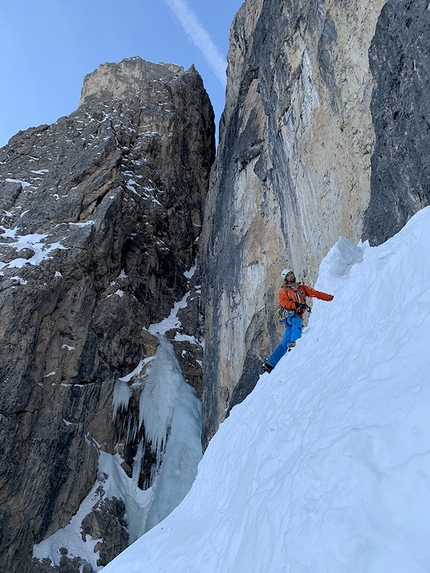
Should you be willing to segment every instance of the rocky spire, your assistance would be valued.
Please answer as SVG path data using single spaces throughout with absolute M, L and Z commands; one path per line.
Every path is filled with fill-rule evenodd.
M 95 481 L 100 449 L 114 454 L 118 433 L 111 416 L 114 382 L 133 371 L 143 358 L 153 355 L 159 341 L 144 329 L 168 316 L 174 304 L 190 292 L 180 331 L 186 335 L 174 345 L 186 378 L 201 394 L 201 329 L 199 313 L 199 272 L 188 273 L 195 266 L 209 174 L 214 157 L 214 125 L 211 105 L 198 72 L 134 58 L 115 64 L 106 64 L 85 78 L 79 110 L 53 124 L 18 132 L 0 152 L 0 405 L 2 462 L 0 470 L 1 538 L 1 570 L 29 571 L 32 546 L 67 523 Z

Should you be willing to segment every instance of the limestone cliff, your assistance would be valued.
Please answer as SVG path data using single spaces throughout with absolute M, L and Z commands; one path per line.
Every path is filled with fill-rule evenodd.
M 96 480 L 99 450 L 115 453 L 115 444 L 126 439 L 112 417 L 113 388 L 117 380 L 133 371 L 142 359 L 153 355 L 159 341 L 144 329 L 168 316 L 174 304 L 190 291 L 180 330 L 184 336 L 173 343 L 185 376 L 201 396 L 201 346 L 188 340 L 200 341 L 199 272 L 187 273 L 195 266 L 210 168 L 214 158 L 214 131 L 212 107 L 197 71 L 132 58 L 117 64 L 105 64 L 85 79 L 79 110 L 55 123 L 18 133 L 0 152 L 0 280 L 0 411 L 1 433 L 0 504 L 1 508 L 0 569 L 4 571 L 33 571 L 30 561 L 33 544 L 66 525 Z M 111 505 L 111 518 L 117 526 L 104 526 L 116 537 L 100 551 L 101 566 L 124 548 L 124 507 Z M 149 479 L 151 466 L 149 446 L 140 481 Z M 99 535 L 101 525 L 86 520 L 86 531 Z M 133 465 L 133 443 L 128 461 Z
M 398 230 L 416 210 L 429 203 L 430 193 L 428 163 L 425 156 L 430 144 L 428 91 L 429 71 L 430 13 L 427 1 L 369 0 L 245 0 L 231 27 L 226 106 L 220 125 L 220 143 L 211 182 L 204 225 L 204 292 L 206 324 L 206 357 L 204 371 L 204 434 L 206 444 L 228 411 L 251 391 L 260 373 L 260 364 L 283 335 L 274 321 L 281 268 L 293 266 L 299 279 L 313 284 L 320 261 L 341 234 L 355 243 L 362 238 L 380 242 Z

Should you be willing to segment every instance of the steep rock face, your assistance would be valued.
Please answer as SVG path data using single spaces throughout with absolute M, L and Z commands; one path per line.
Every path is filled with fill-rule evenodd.
M 418 126 L 421 116 L 428 118 L 428 105 L 420 98 L 428 81 L 428 54 L 423 48 L 429 42 L 425 3 L 389 2 L 382 0 L 299 0 L 246 0 L 238 13 L 231 28 L 226 107 L 221 121 L 218 157 L 213 171 L 204 224 L 204 290 L 207 353 L 204 369 L 204 439 L 207 443 L 230 408 L 246 396 L 258 380 L 261 362 L 279 342 L 283 330 L 274 323 L 281 268 L 293 266 L 299 279 L 313 284 L 320 261 L 341 234 L 356 243 L 362 238 L 387 236 L 398 228 L 389 221 L 403 221 L 429 200 L 422 190 L 429 182 L 421 151 L 414 153 L 411 125 Z M 402 137 L 409 154 L 395 153 L 396 137 L 387 114 L 395 100 L 409 132 Z M 391 185 L 379 182 L 396 161 L 401 174 L 394 194 L 382 191 Z M 428 135 L 420 135 L 420 150 L 425 150 Z M 402 31 L 402 20 L 410 14 L 409 28 Z M 383 234 L 376 229 L 384 211 Z M 390 46 L 384 46 L 386 33 L 391 33 Z M 406 85 L 397 80 L 401 67 Z M 407 209 L 400 208 L 402 195 L 408 204 Z M 391 81 L 398 89 L 387 93 Z M 402 98 L 405 91 L 411 91 L 410 99 Z M 405 182 L 415 190 L 405 192 Z M 419 181 L 413 175 L 420 166 Z M 397 134 L 403 128 L 396 124 Z M 404 211 L 400 218 L 394 212 Z
M 2 571 L 30 571 L 31 546 L 66 524 L 95 481 L 99 448 L 112 453 L 119 433 L 111 418 L 114 382 L 131 372 L 143 358 L 154 354 L 159 341 L 144 329 L 168 316 L 174 304 L 194 287 L 193 303 L 182 323 L 182 333 L 200 339 L 199 272 L 186 274 L 195 264 L 210 168 L 214 157 L 213 111 L 199 75 L 193 68 L 186 72 L 177 66 L 149 64 L 137 57 L 117 64 L 106 64 L 85 79 L 79 110 L 55 123 L 18 133 L 0 152 L 0 377 L 1 463 L 0 474 L 1 533 L 0 548 Z M 175 349 L 188 380 L 201 392 L 201 346 L 178 341 Z
M 370 64 L 375 83 L 372 98 L 372 114 L 376 136 L 375 149 L 372 159 L 371 188 L 370 202 L 364 220 L 363 238 L 374 244 L 380 244 L 400 230 L 416 211 L 428 205 L 430 201 L 430 164 L 428 160 L 430 145 L 430 103 L 428 95 L 430 88 L 430 3 L 426 0 L 409 1 L 405 0 L 389 0 L 381 13 L 369 53 Z

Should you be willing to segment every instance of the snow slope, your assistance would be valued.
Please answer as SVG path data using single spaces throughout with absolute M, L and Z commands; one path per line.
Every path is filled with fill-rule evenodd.
M 316 288 L 336 295 L 332 303 L 315 301 L 309 325 L 293 351 L 283 358 L 273 373 L 262 375 L 252 395 L 235 408 L 214 437 L 202 459 L 194 485 L 179 507 L 104 568 L 104 573 L 364 573 L 406 573 L 430 571 L 430 245 L 430 207 L 417 213 L 400 233 L 379 247 L 354 246 L 342 237 L 322 262 Z

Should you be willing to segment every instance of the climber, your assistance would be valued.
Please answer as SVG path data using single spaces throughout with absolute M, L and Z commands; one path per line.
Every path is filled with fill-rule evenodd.
M 287 268 L 280 273 L 284 283 L 279 293 L 280 307 L 278 314 L 279 319 L 285 324 L 285 332 L 282 341 L 269 358 L 263 365 L 263 369 L 269 373 L 273 370 L 281 358 L 294 346 L 297 339 L 301 337 L 302 331 L 303 314 L 307 309 L 310 313 L 310 309 L 306 302 L 306 297 L 312 297 L 327 301 L 333 300 L 333 295 L 315 290 L 306 285 L 296 282 L 296 278 L 292 269 Z

